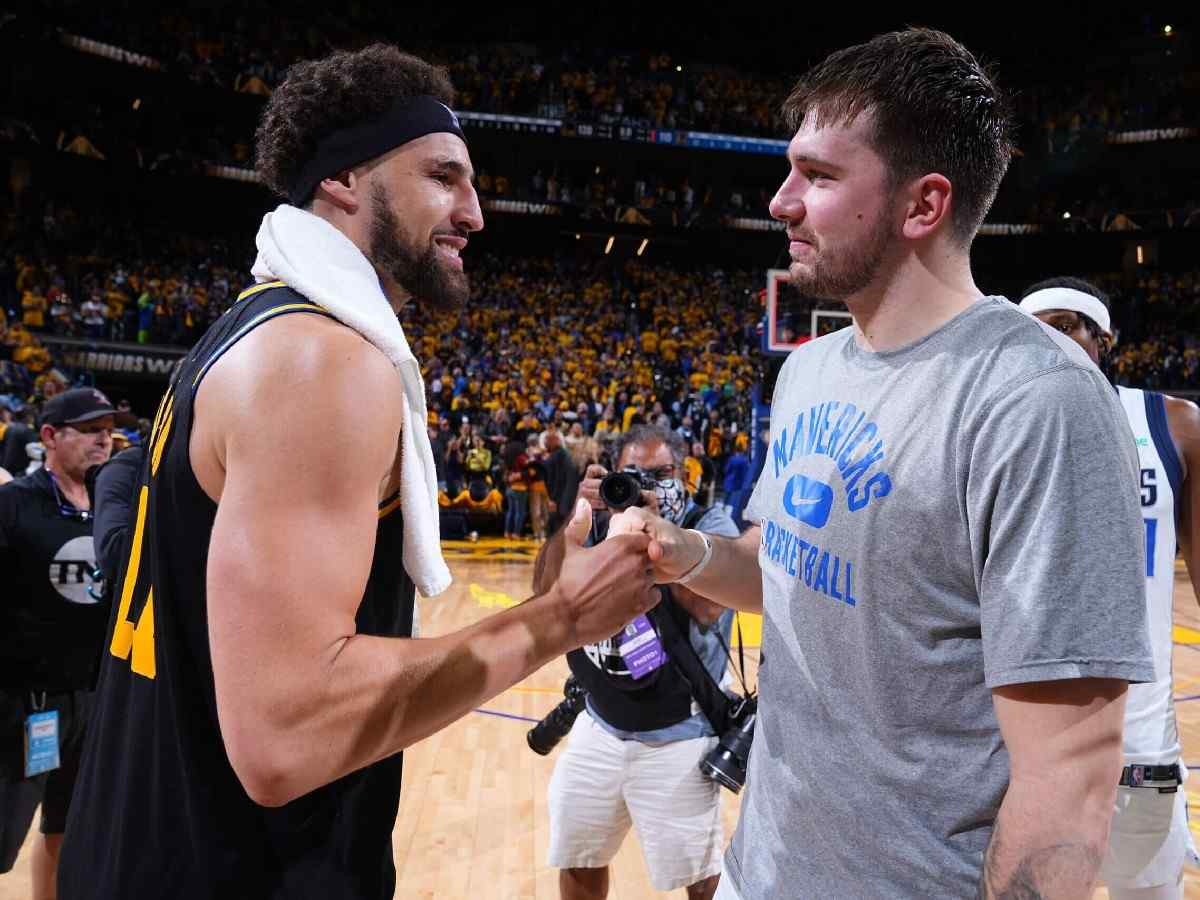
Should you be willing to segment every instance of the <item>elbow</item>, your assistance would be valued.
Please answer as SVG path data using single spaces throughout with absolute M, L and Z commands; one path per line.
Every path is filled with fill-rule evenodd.
M 281 753 L 272 749 L 273 740 L 255 741 L 260 746 L 240 748 L 226 741 L 227 754 L 233 771 L 246 794 L 257 805 L 270 808 L 282 807 L 305 793 L 297 788 L 294 767 L 290 766 Z
M 231 768 L 248 797 L 257 805 L 272 808 L 281 807 L 307 793 L 316 785 L 304 786 L 304 761 L 287 749 L 295 744 L 295 735 L 289 735 L 269 726 L 264 717 L 250 717 L 250 721 L 237 721 L 222 715 L 220 724 L 223 742 Z

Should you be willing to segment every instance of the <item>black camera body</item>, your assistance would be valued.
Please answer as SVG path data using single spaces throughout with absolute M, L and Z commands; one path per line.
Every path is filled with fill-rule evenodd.
M 631 472 L 622 471 L 608 474 L 601 481 L 598 494 L 610 510 L 616 513 L 632 507 L 643 505 L 642 491 L 653 491 L 656 485 L 654 481 Z
M 699 770 L 704 776 L 737 794 L 745 784 L 748 760 L 753 737 L 757 711 L 757 697 L 749 696 L 741 699 L 730 712 L 730 725 L 721 736 L 717 747 L 699 762 Z

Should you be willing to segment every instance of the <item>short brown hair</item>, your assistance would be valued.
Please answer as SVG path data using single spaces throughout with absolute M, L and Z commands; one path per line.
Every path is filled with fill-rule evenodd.
M 336 131 L 381 117 L 398 102 L 426 94 L 449 106 L 454 102 L 454 90 L 446 70 L 381 42 L 356 51 L 338 51 L 324 58 L 299 62 L 289 67 L 287 75 L 268 100 L 256 132 L 256 170 L 266 185 L 282 196 L 288 196 L 298 175 L 314 154 L 320 141 Z
M 932 172 L 943 174 L 953 184 L 952 233 L 968 246 L 992 204 L 1012 154 L 1012 126 L 1008 104 L 991 75 L 965 47 L 943 32 L 920 27 L 879 35 L 868 42 L 837 51 L 802 77 L 781 107 L 785 122 L 794 133 L 805 118 L 812 115 L 817 125 L 849 125 L 865 112 L 874 116 L 873 146 L 888 165 L 893 185 Z

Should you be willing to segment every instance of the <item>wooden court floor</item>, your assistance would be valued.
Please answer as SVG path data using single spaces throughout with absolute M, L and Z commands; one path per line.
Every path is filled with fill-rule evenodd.
M 400 812 L 393 838 L 398 881 L 396 897 L 409 900 L 558 900 L 557 872 L 544 865 L 548 831 L 546 791 L 555 758 L 536 757 L 524 743 L 527 729 L 559 701 L 567 669 L 560 659 L 450 727 L 407 752 Z M 486 540 L 476 544 L 447 544 L 455 584 L 443 597 L 422 603 L 420 613 L 423 634 L 444 634 L 522 600 L 528 594 L 533 544 L 512 547 Z M 1177 567 L 1175 596 L 1176 635 L 1175 686 L 1186 761 L 1193 771 L 1200 770 L 1200 611 L 1181 565 Z M 613 864 L 609 900 L 638 900 L 662 896 L 650 887 L 635 833 L 631 832 Z M 12 874 L 0 877 L 0 900 L 26 900 L 29 896 L 29 840 Z M 754 678 L 758 634 L 752 621 L 746 621 L 747 667 Z M 728 838 L 738 814 L 737 798 L 723 790 L 723 814 Z M 1187 869 L 1187 900 L 1200 900 L 1200 870 Z M 1189 786 L 1193 809 L 1200 808 L 1200 777 L 1196 775 Z M 1200 817 L 1191 824 L 1200 842 Z M 1108 896 L 1100 887 L 1095 900 Z

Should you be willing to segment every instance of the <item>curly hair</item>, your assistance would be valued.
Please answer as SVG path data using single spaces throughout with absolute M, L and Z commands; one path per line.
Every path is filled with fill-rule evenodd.
M 256 169 L 263 182 L 276 193 L 286 197 L 299 173 L 315 152 L 320 141 L 338 130 L 378 118 L 399 101 L 423 95 L 432 96 L 449 107 L 454 101 L 454 90 L 446 70 L 384 43 L 376 43 L 356 51 L 338 51 L 324 58 L 298 62 L 290 67 L 284 80 L 270 96 L 256 131 Z

